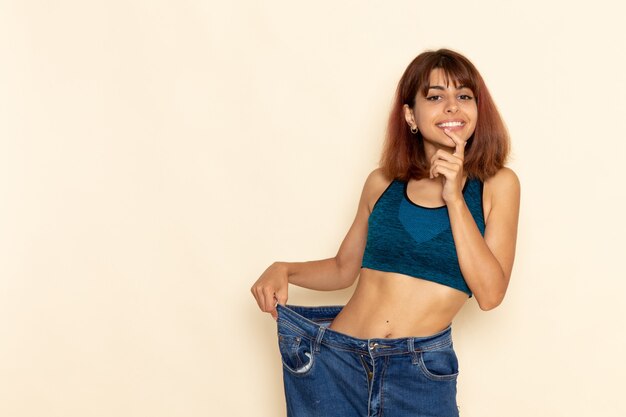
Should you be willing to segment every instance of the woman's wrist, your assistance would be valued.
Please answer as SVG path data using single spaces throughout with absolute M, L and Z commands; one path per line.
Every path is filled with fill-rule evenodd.
M 277 261 L 272 264 L 272 267 L 283 272 L 288 276 L 289 276 L 289 267 L 288 262 L 278 261 Z
M 449 209 L 452 208 L 456 208 L 461 207 L 466 204 L 463 195 L 459 193 L 459 196 L 445 200 L 446 205 Z

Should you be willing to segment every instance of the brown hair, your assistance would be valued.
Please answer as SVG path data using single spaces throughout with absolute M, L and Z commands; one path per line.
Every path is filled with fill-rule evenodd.
M 474 133 L 468 140 L 465 150 L 464 169 L 468 176 L 478 178 L 483 181 L 495 174 L 506 162 L 510 149 L 509 136 L 503 121 L 480 74 L 468 59 L 456 52 L 446 49 L 440 49 L 436 51 L 426 51 L 417 56 L 409 65 L 400 79 L 389 118 L 386 135 L 380 162 L 383 173 L 389 178 L 398 178 L 406 181 L 410 179 L 420 179 L 428 176 L 429 161 L 426 160 L 421 132 L 416 135 L 412 134 L 405 120 L 403 106 L 406 104 L 413 109 L 418 92 L 425 96 L 428 90 L 430 74 L 433 69 L 439 68 L 443 70 L 446 82 L 453 81 L 458 85 L 464 85 L 471 89 L 476 98 L 478 115 Z

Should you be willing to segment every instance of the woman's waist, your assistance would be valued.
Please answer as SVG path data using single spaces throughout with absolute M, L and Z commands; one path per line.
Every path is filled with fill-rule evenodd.
M 456 314 L 467 300 L 467 296 L 460 291 L 435 283 L 399 274 L 363 269 L 355 293 L 330 326 L 334 330 L 357 337 L 368 338 L 420 337 L 432 335 L 448 327 Z
M 450 325 L 440 331 L 424 336 L 412 336 L 388 338 L 380 338 L 374 337 L 362 338 L 335 330 L 329 325 L 333 318 L 342 311 L 343 306 L 317 306 L 313 307 L 292 305 L 277 305 L 278 319 L 277 323 L 279 337 L 296 337 L 308 339 L 313 345 L 325 344 L 354 351 L 360 351 L 364 354 L 386 355 L 391 354 L 405 353 L 417 350 L 428 350 L 437 349 L 452 344 Z

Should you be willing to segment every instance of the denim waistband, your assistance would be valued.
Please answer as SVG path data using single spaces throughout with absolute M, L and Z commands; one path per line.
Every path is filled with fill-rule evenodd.
M 402 354 L 437 349 L 452 344 L 451 325 L 436 334 L 423 337 L 385 338 L 360 339 L 326 328 L 344 306 L 324 306 L 316 307 L 285 305 L 278 304 L 277 308 L 279 325 L 285 325 L 302 336 L 314 340 L 316 345 L 323 344 L 337 348 L 354 351 L 365 354 L 382 355 Z

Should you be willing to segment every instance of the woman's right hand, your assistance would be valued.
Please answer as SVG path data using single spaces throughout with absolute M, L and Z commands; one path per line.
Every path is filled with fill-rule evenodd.
M 269 266 L 252 286 L 251 291 L 257 302 L 260 308 L 264 312 L 269 312 L 276 321 L 277 317 L 276 304 L 285 304 L 288 297 L 288 269 L 286 264 L 279 262 L 275 262 Z

